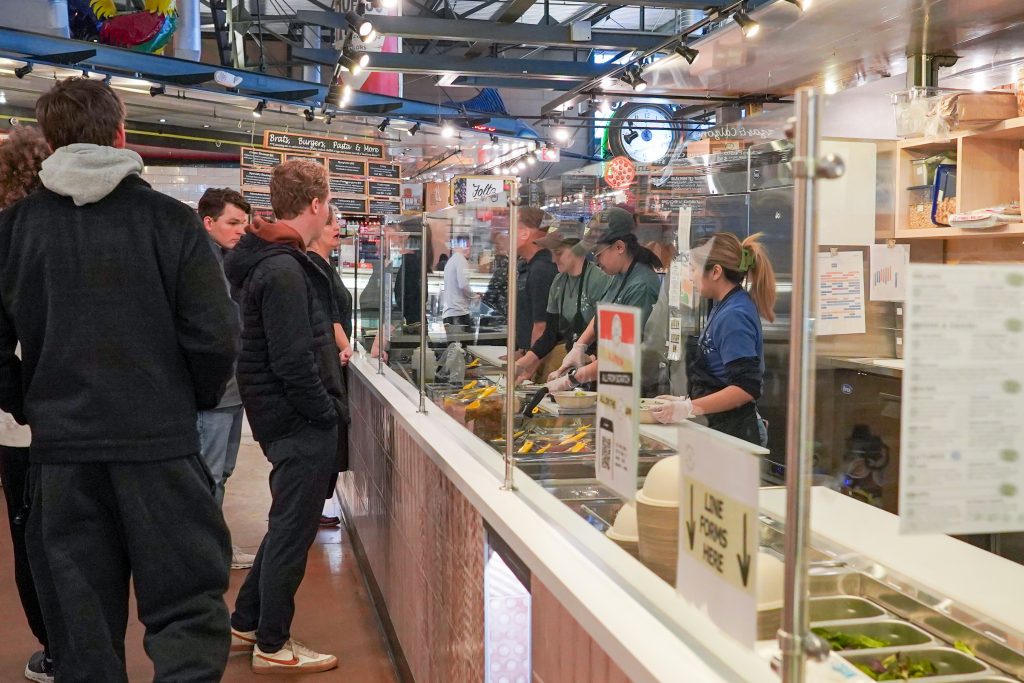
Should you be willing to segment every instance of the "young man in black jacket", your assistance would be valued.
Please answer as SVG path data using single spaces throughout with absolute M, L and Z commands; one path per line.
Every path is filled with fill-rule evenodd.
M 338 666 L 335 656 L 317 653 L 291 639 L 290 628 L 294 612 L 294 596 L 304 574 L 309 547 L 315 539 L 327 484 L 336 468 L 339 422 L 348 417 L 330 314 L 320 302 L 330 300 L 328 278 L 306 256 L 306 247 L 322 233 L 330 208 L 328 178 L 322 165 L 296 159 L 275 167 L 270 184 L 271 203 L 279 222 L 269 224 L 257 218 L 233 251 L 224 259 L 228 280 L 242 291 L 243 333 L 237 373 L 242 399 L 253 433 L 273 467 L 270 477 L 272 499 L 268 530 L 256 556 L 255 563 L 239 593 L 232 619 L 232 651 L 252 651 L 252 666 L 255 673 L 301 673 L 325 671 Z
M 150 188 L 139 176 L 143 167 L 139 155 L 125 149 L 124 106 L 113 90 L 99 81 L 76 77 L 58 83 L 37 101 L 36 114 L 53 153 L 39 173 L 43 187 L 0 214 L 0 406 L 32 429 L 28 547 L 59 682 L 127 681 L 123 654 L 130 579 L 134 582 L 139 615 L 157 681 L 219 681 L 226 663 L 230 642 L 224 593 L 228 586 L 229 536 L 198 451 L 196 411 L 217 405 L 237 355 L 238 313 L 224 286 L 222 274 L 197 217 L 189 207 Z M 21 342 L 21 361 L 14 353 Z

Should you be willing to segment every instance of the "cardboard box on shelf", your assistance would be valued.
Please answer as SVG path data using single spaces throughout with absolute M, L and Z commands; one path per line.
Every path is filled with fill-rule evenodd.
M 969 128 L 979 125 L 1006 120 L 1017 116 L 1017 103 L 1015 94 L 1011 92 L 981 92 L 979 93 L 964 93 L 957 96 L 956 128 Z

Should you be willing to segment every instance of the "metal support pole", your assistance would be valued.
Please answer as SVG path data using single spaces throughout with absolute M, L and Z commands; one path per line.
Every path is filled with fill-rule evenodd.
M 516 345 L 517 289 L 518 211 L 519 200 L 518 193 L 518 184 L 513 181 L 510 194 L 508 266 L 507 281 L 507 325 L 506 384 L 505 408 L 506 412 L 505 437 L 505 472 L 502 490 L 515 490 L 514 481 L 515 457 L 514 447 L 515 419 L 515 386 L 516 372 L 515 363 Z
M 358 226 L 353 238 L 354 252 L 354 259 L 353 274 L 354 278 L 353 293 L 353 332 L 355 337 L 361 337 L 362 330 L 359 297 L 359 281 L 360 259 L 360 238 Z M 354 340 L 349 341 L 354 344 Z
M 378 312 L 379 316 L 378 331 L 379 343 L 378 352 L 378 374 L 384 375 L 385 356 L 389 349 L 389 344 L 391 336 L 391 301 L 393 293 L 389 266 L 391 261 L 391 243 L 382 225 L 380 233 L 380 252 L 378 256 L 381 270 L 380 283 L 380 294 Z
M 428 272 L 434 265 L 426 261 L 426 255 L 433 252 L 428 249 L 429 234 L 425 216 L 421 225 L 421 240 L 420 253 L 424 256 L 421 260 L 420 285 L 420 349 L 418 375 L 419 395 L 419 413 L 426 413 L 426 392 L 425 388 L 426 362 L 426 355 L 428 351 L 427 307 L 428 295 Z

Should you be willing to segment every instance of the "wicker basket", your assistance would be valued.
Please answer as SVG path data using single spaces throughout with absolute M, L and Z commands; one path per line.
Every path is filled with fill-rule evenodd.
M 637 512 L 639 535 L 639 558 L 646 566 L 671 585 L 676 585 L 677 560 L 679 539 L 679 505 L 655 505 L 640 492 L 637 497 Z

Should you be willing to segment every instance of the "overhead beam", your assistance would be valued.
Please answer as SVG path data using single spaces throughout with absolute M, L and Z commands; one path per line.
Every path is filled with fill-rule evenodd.
M 603 72 L 605 66 L 591 63 L 553 60 L 525 60 L 490 58 L 468 59 L 458 56 L 431 55 L 428 60 L 419 55 L 396 53 L 373 53 L 368 68 L 370 72 L 401 72 L 409 74 L 454 74 L 465 76 L 526 77 L 531 79 L 577 81 L 590 80 Z M 293 58 L 320 64 L 335 64 L 339 56 L 338 51 L 329 49 L 295 48 L 291 51 Z
M 508 0 L 501 12 L 495 17 L 491 19 L 500 24 L 515 24 L 523 15 L 527 11 L 533 6 L 536 0 Z M 464 55 L 468 58 L 477 58 L 490 48 L 496 41 L 489 41 L 486 40 L 473 43 Z
M 547 90 L 563 92 L 570 90 L 579 80 L 553 80 L 522 78 L 523 79 L 480 76 L 457 77 L 450 87 L 494 88 L 511 89 Z
M 555 47 L 646 50 L 656 47 L 665 41 L 670 35 L 645 32 L 613 31 L 593 31 L 590 41 L 572 41 L 570 26 L 537 26 L 517 23 L 497 24 L 492 21 L 439 19 L 430 17 L 407 17 L 374 15 L 371 22 L 380 34 L 416 39 L 460 41 L 555 46 Z M 297 22 L 317 25 L 343 30 L 350 28 L 343 14 L 335 12 L 298 11 L 295 18 Z

